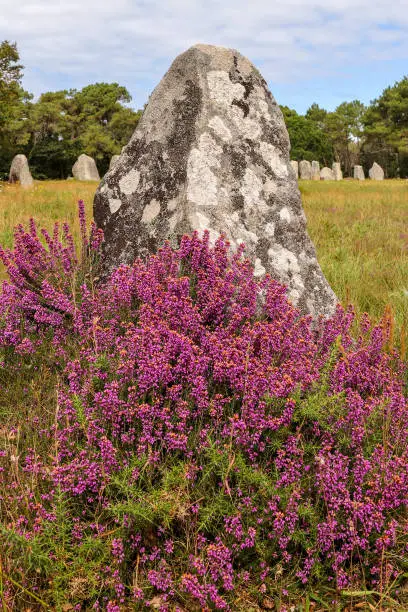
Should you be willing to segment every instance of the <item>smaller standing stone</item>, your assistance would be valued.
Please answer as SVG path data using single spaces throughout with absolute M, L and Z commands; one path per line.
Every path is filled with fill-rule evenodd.
M 311 166 L 310 162 L 306 160 L 302 160 L 299 164 L 299 171 L 300 179 L 305 180 L 310 180 L 311 178 Z
M 338 181 L 343 179 L 343 174 L 341 168 L 341 166 L 339 162 L 333 162 L 332 166 L 332 170 L 334 175 L 334 180 Z
M 374 161 L 373 165 L 369 171 L 369 178 L 372 180 L 377 180 L 379 181 L 384 180 L 384 172 L 381 166 L 375 162 Z
M 112 169 L 115 164 L 116 164 L 120 157 L 120 155 L 116 154 L 117 155 L 113 155 L 110 161 L 109 168 L 109 170 Z
M 100 181 L 100 177 L 98 171 L 95 161 L 93 158 L 85 154 L 81 154 L 77 160 L 72 168 L 73 175 L 77 180 L 84 181 L 90 180 L 91 181 Z
M 297 180 L 299 177 L 299 165 L 297 161 L 293 160 L 291 160 L 290 163 Z
M 324 167 L 320 172 L 320 176 L 321 180 L 335 180 L 334 172 L 330 168 L 326 167 Z
M 311 176 L 312 180 L 320 180 L 320 165 L 318 161 L 312 161 L 311 166 Z
M 354 166 L 353 175 L 354 179 L 361 181 L 363 181 L 365 180 L 365 176 L 363 168 L 361 165 L 356 165 Z
M 23 188 L 30 188 L 33 184 L 33 179 L 30 172 L 26 156 L 22 154 L 18 154 L 13 158 L 12 163 L 10 168 L 9 179 L 9 183 L 14 183 L 19 182 Z

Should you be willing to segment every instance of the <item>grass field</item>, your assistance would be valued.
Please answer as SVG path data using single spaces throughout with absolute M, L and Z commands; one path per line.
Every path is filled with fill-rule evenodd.
M 376 319 L 382 315 L 386 307 L 391 307 L 399 330 L 408 324 L 408 181 L 363 182 L 343 181 L 339 182 L 302 182 L 300 186 L 310 234 L 316 246 L 320 263 L 331 285 L 343 303 L 352 303 L 358 312 L 367 312 Z M 84 199 L 89 219 L 92 213 L 92 202 L 97 183 L 70 181 L 37 182 L 33 190 L 23 190 L 17 185 L 2 184 L 0 191 L 0 245 L 8 247 L 12 246 L 14 226 L 19 223 L 26 224 L 31 216 L 35 217 L 41 227 L 51 228 L 56 220 L 66 220 L 78 230 L 76 202 L 79 198 Z
M 3 297 L 0 357 L 0 611 L 59 610 L 137 610 L 157 608 L 168 591 L 180 607 L 160 607 L 167 610 L 203 610 L 203 595 L 214 610 L 227 609 L 209 596 L 220 593 L 231 602 L 230 610 L 253 612 L 264 610 L 406 612 L 408 594 L 406 513 L 408 449 L 406 389 L 399 362 L 386 354 L 392 342 L 379 351 L 377 334 L 372 341 L 368 332 L 358 349 L 347 333 L 333 343 L 324 336 L 308 341 L 302 325 L 289 325 L 285 304 L 277 306 L 277 318 L 246 323 L 246 302 L 239 295 L 232 310 L 244 324 L 218 327 L 210 313 L 225 312 L 224 297 L 231 288 L 222 268 L 202 258 L 203 280 L 190 268 L 190 292 L 202 297 L 192 303 L 179 297 L 184 284 L 162 283 L 158 273 L 141 270 L 130 280 L 120 279 L 110 292 L 92 292 L 92 274 L 86 274 L 83 303 L 73 291 L 60 311 L 61 290 L 68 292 L 84 278 L 86 259 L 78 269 L 68 266 L 41 290 L 29 274 L 26 289 Z M 408 322 L 408 180 L 378 183 L 336 182 L 302 182 L 300 186 L 309 227 L 324 272 L 340 299 L 377 319 L 392 309 L 396 321 L 395 344 L 405 358 L 405 343 L 401 339 Z M 84 200 L 90 221 L 96 182 L 48 181 L 26 191 L 15 185 L 0 184 L 0 245 L 13 247 L 13 227 L 34 217 L 39 226 L 51 230 L 55 221 L 70 223 L 79 244 L 78 199 Z M 35 247 L 21 251 L 28 272 Z M 305 567 L 315 554 L 313 572 L 309 580 Z

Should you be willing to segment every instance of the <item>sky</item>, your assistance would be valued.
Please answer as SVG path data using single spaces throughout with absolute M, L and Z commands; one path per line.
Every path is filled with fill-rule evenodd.
M 197 42 L 235 48 L 250 59 L 262 73 L 278 103 L 294 108 L 301 114 L 314 102 L 331 111 L 341 102 L 357 99 L 367 103 L 379 96 L 385 87 L 408 75 L 408 0 L 317 0 L 306 2 L 297 0 L 91 0 L 0 0 L 0 40 L 16 41 L 24 69 L 23 87 L 37 96 L 43 92 L 82 87 L 94 82 L 117 82 L 127 88 L 132 97 L 131 107 L 141 108 L 176 56 Z

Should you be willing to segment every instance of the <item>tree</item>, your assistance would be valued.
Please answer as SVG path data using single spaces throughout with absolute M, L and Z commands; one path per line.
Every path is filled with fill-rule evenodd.
M 94 157 L 102 175 L 107 169 L 112 155 L 117 154 L 130 138 L 142 114 L 122 105 L 131 99 L 127 89 L 117 84 L 97 83 L 85 87 L 81 90 L 66 90 L 42 94 L 37 102 L 31 108 L 29 125 L 31 146 L 29 156 L 33 172 L 39 177 L 63 178 L 70 174 L 73 163 L 81 152 Z
M 142 115 L 142 110 L 135 111 L 126 107 L 122 107 L 113 114 L 109 126 L 109 131 L 113 139 L 122 147 L 128 143 Z
M 16 44 L 6 40 L 0 43 L 0 175 L 7 175 L 12 157 L 18 152 L 18 148 L 26 144 L 28 139 L 26 128 L 27 112 L 31 97 L 21 86 L 23 65 L 19 64 L 19 55 Z
M 85 87 L 73 96 L 73 103 L 76 107 L 76 113 L 79 117 L 81 121 L 87 122 L 91 119 L 94 122 L 104 126 L 109 124 L 114 114 L 123 108 L 122 104 L 131 102 L 131 97 L 126 88 L 115 83 L 96 83 Z
M 337 107 L 333 112 L 327 113 L 325 120 L 325 130 L 332 143 L 335 157 L 341 164 L 347 175 L 351 175 L 353 166 L 359 161 L 360 144 L 363 131 L 362 121 L 366 108 L 358 99 L 350 102 L 344 102 Z
M 298 114 L 295 110 L 282 106 L 281 108 L 288 131 L 291 144 L 291 158 L 298 161 L 304 159 L 311 161 L 315 160 L 324 165 L 331 165 L 333 158 L 333 149 L 330 140 L 317 123 L 309 118 Z
M 314 122 L 322 131 L 325 128 L 328 111 L 320 107 L 317 103 L 313 103 L 307 110 L 305 116 L 308 119 Z
M 379 98 L 373 101 L 367 110 L 363 119 L 365 134 L 365 141 L 363 149 L 365 160 L 368 166 L 375 160 L 383 166 L 388 176 L 408 176 L 408 76 L 405 76 L 402 80 L 385 89 Z
M 27 128 L 30 133 L 28 154 L 32 171 L 37 178 L 64 178 L 70 174 L 72 166 L 81 151 L 81 143 L 73 137 L 72 117 L 70 115 L 70 107 L 73 91 L 62 90 L 54 92 L 47 92 L 41 95 L 36 103 L 31 106 Z

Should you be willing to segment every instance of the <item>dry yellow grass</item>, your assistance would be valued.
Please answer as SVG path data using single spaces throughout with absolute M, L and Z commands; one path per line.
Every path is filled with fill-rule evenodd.
M 26 227 L 30 218 L 35 217 L 38 227 L 50 229 L 56 221 L 67 221 L 75 230 L 76 235 L 79 236 L 79 227 L 77 213 L 77 203 L 79 199 L 84 200 L 89 218 L 91 218 L 93 197 L 97 186 L 96 182 L 79 182 L 74 180 L 66 181 L 36 181 L 33 189 L 23 189 L 17 184 L 0 183 L 0 244 L 4 247 L 11 247 L 13 243 L 13 231 L 15 226 L 21 222 Z
M 339 182 L 304 182 L 300 184 L 310 234 L 316 246 L 320 263 L 330 283 L 343 303 L 350 302 L 355 305 L 358 312 L 367 311 L 376 319 L 380 317 L 388 304 L 392 307 L 398 326 L 407 325 L 408 319 L 408 181 L 363 182 L 343 181 Z M 92 202 L 97 183 L 71 181 L 36 182 L 32 190 L 22 190 L 19 186 L 2 184 L 0 190 L 0 245 L 11 247 L 13 240 L 13 228 L 19 223 L 26 224 L 32 215 L 41 227 L 51 228 L 55 221 L 68 221 L 78 235 L 77 202 L 81 197 L 85 202 L 89 220 L 92 213 Z

